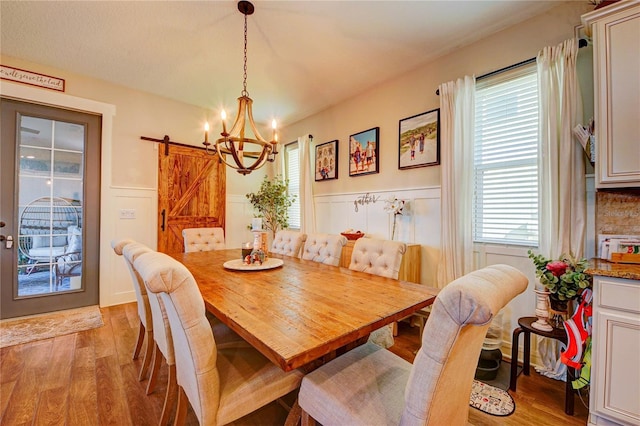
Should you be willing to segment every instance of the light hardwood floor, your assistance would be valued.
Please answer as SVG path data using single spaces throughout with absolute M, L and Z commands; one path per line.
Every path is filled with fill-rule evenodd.
M 146 396 L 146 381 L 139 382 L 137 378 L 142 359 L 132 361 L 131 356 L 136 337 L 138 323 L 136 307 L 133 303 L 102 309 L 105 327 L 46 340 L 0 349 L 0 425 L 7 425 L 136 425 L 157 425 L 162 408 L 166 379 L 166 366 L 162 367 L 156 391 Z M 518 381 L 518 391 L 512 394 L 516 403 L 516 412 L 509 417 L 494 417 L 469 407 L 470 423 L 474 425 L 585 425 L 588 411 L 576 397 L 576 415 L 570 417 L 564 414 L 564 383 L 539 376 L 534 371 L 530 377 L 521 376 Z M 282 425 L 287 412 L 281 405 L 274 403 L 238 421 L 234 425 Z M 411 361 L 419 344 L 418 329 L 401 323 L 393 352 Z M 191 411 L 186 420 L 190 426 L 198 423 Z

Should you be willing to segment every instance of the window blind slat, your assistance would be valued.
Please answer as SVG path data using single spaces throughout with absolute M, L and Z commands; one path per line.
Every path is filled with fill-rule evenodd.
M 536 68 L 534 63 L 520 68 L 513 76 L 497 75 L 484 80 L 476 86 L 476 121 L 474 155 L 474 196 L 472 213 L 474 241 L 499 243 L 536 245 L 539 237 L 538 213 L 539 205 L 538 163 L 539 149 L 538 120 L 538 98 Z

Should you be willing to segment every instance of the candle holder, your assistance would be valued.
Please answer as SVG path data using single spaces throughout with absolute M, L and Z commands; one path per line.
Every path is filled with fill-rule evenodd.
M 253 249 L 253 244 L 250 242 L 244 242 L 241 247 L 242 257 L 243 260 L 244 258 L 245 260 L 246 256 L 250 255 Z
M 536 294 L 536 305 L 535 314 L 538 319 L 530 325 L 534 328 L 541 331 L 550 332 L 553 330 L 553 327 L 547 322 L 549 318 L 549 293 L 546 289 L 544 290 L 534 290 Z
M 267 257 L 268 249 L 268 235 L 267 231 L 252 230 L 254 236 L 253 249 L 255 250 L 260 249 Z

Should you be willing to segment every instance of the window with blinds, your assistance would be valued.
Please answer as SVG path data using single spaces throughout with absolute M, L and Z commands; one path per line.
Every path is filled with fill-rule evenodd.
M 288 192 L 290 196 L 295 194 L 295 200 L 288 210 L 289 224 L 289 229 L 300 229 L 301 223 L 300 192 L 300 173 L 299 156 L 298 143 L 294 142 L 285 146 L 285 178 L 288 179 Z
M 473 231 L 474 241 L 482 242 L 537 246 L 539 236 L 539 190 L 538 159 L 540 150 L 537 75 L 535 62 L 477 81 L 476 86 L 474 168 Z

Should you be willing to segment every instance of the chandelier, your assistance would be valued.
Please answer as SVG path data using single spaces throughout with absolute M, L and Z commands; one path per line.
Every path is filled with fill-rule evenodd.
M 273 162 L 277 153 L 277 146 L 276 121 L 272 120 L 272 141 L 267 141 L 261 136 L 254 122 L 252 111 L 252 101 L 247 90 L 247 16 L 254 13 L 254 5 L 248 1 L 239 1 L 237 6 L 239 11 L 244 15 L 244 62 L 243 89 L 238 100 L 238 110 L 236 119 L 228 133 L 226 126 L 226 114 L 224 109 L 221 114 L 222 124 L 221 137 L 211 144 L 208 139 L 209 123 L 205 123 L 205 139 L 203 143 L 207 154 L 218 155 L 221 161 L 230 167 L 235 169 L 241 174 L 245 175 L 261 167 L 268 161 Z M 250 128 L 251 134 L 247 132 Z

